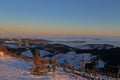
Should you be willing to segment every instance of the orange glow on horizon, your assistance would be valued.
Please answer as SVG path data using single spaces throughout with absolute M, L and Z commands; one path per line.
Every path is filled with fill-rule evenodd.
M 0 25 L 0 33 L 13 34 L 18 34 L 27 35 L 27 34 L 31 35 L 29 34 L 34 35 L 89 35 L 98 36 L 96 35 L 101 36 L 120 36 L 120 32 L 113 30 L 115 31 L 109 30 L 108 32 L 105 28 L 104 30 L 100 29 L 82 28 L 77 29 L 75 28 L 71 28 L 65 27 L 67 28 L 63 28 L 57 27 L 59 28 L 54 27 L 56 28 L 52 27 L 47 28 L 49 27 L 39 27 L 35 28 L 31 26 L 27 26 L 23 27 L 19 26 L 11 26 L 7 27 L 9 26 L 7 25 L 1 27 Z

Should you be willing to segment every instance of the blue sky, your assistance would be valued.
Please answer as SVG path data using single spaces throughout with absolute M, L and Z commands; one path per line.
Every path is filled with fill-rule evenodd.
M 38 35 L 39 34 L 47 34 L 56 35 L 54 34 L 63 35 L 100 35 L 115 36 L 119 36 L 120 34 L 119 29 L 120 31 L 120 0 L 0 0 L 0 25 L 1 31 L 2 29 L 4 33 L 7 32 L 11 33 L 14 32 L 20 34 L 28 34 L 30 33 Z

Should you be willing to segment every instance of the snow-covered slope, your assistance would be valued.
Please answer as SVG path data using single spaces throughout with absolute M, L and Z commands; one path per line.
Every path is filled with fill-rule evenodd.
M 27 62 L 21 59 L 18 59 L 18 60 L 15 58 L 7 56 L 3 56 L 5 57 L 3 58 L 0 57 L 0 80 L 75 80 L 75 79 L 72 75 L 72 74 L 67 73 L 62 70 L 62 68 L 57 68 L 57 72 L 56 70 L 55 75 L 53 72 L 49 72 L 45 75 L 38 76 L 36 75 L 32 75 L 29 69 L 31 64 L 32 64 L 31 62 Z M 86 80 L 86 79 L 79 76 L 77 77 L 78 79 L 76 80 Z
M 57 54 L 51 58 L 53 59 L 57 59 L 57 60 L 59 64 L 64 65 L 68 64 L 72 66 L 74 66 L 75 69 L 80 69 L 84 63 L 83 64 L 83 60 L 86 60 L 88 62 L 86 63 L 91 63 L 92 59 L 97 57 L 89 53 L 87 53 L 77 54 L 77 53 L 73 51 L 69 51 L 71 52 L 67 52 L 66 54 Z M 96 65 L 97 68 L 103 68 L 104 66 L 104 62 L 101 60 L 97 60 L 99 61 L 95 61 L 97 62 Z
M 29 50 L 25 51 L 21 53 L 25 55 L 28 57 L 33 57 L 33 55 L 31 51 Z
M 40 52 L 39 50 L 40 56 L 44 57 L 42 56 L 48 55 L 51 53 L 45 50 L 40 50 Z
M 5 46 L 9 48 L 13 48 L 17 49 L 19 47 L 17 45 L 13 43 L 8 43 L 10 44 L 4 44 Z
M 62 70 L 64 69 L 61 67 L 57 67 L 56 71 L 55 73 L 51 72 L 49 72 L 45 75 L 37 76 L 39 75 L 32 75 L 30 69 L 31 64 L 32 66 L 32 62 L 28 62 L 23 60 L 24 59 L 17 59 L 14 57 L 12 57 L 5 55 L 1 56 L 0 57 L 0 80 L 87 80 L 86 78 L 79 76 L 82 75 L 83 75 L 95 80 L 120 80 L 119 78 L 115 78 L 104 76 L 98 75 L 94 75 L 91 73 L 81 72 L 75 71 L 73 75 L 73 73 L 68 73 Z M 78 60 L 85 59 L 89 61 L 93 57 L 92 55 L 88 53 L 82 54 L 77 54 L 74 52 L 69 52 L 63 56 L 61 56 L 61 54 L 54 56 L 59 59 L 60 62 L 62 62 L 61 58 L 63 58 L 67 60 L 67 59 L 72 58 L 78 59 Z M 71 61 L 74 59 L 68 60 L 68 62 L 75 65 L 78 64 L 74 62 L 76 61 Z M 100 65 L 104 63 L 101 62 L 101 59 L 98 64 Z M 76 77 L 74 76 L 77 76 L 77 79 L 75 79 Z M 78 57 L 79 55 L 79 58 Z

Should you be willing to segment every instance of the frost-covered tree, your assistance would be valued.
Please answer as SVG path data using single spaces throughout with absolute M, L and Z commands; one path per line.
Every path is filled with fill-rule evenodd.
M 36 52 L 34 57 L 33 58 L 33 63 L 34 63 L 31 67 L 32 73 L 35 74 L 39 75 L 44 74 L 46 74 L 47 70 L 48 67 L 47 67 L 49 63 L 49 62 L 41 57 L 38 52 Z
M 36 52 L 34 57 L 33 58 L 33 63 L 35 63 L 31 66 L 32 74 L 42 74 L 40 72 L 41 68 L 40 67 L 41 63 L 41 59 L 38 52 Z

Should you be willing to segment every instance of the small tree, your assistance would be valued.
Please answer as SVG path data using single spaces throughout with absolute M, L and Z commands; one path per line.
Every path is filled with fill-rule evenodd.
M 9 52 L 5 46 L 6 45 L 1 44 L 3 45 L 0 45 L 0 50 L 4 52 L 6 54 L 10 53 Z
M 36 51 L 34 58 L 33 56 L 33 61 L 34 65 L 31 66 L 32 73 L 35 74 L 39 75 L 44 74 L 46 74 L 47 68 L 47 67 L 49 63 L 48 61 L 40 57 L 39 53 L 37 52 Z
M 38 52 L 36 52 L 34 57 L 33 58 L 33 63 L 35 63 L 31 66 L 32 74 L 36 74 L 37 75 L 41 74 L 40 70 L 42 69 L 40 69 L 41 59 Z
M 53 65 L 52 67 L 53 71 L 54 74 L 56 70 L 56 66 Z

